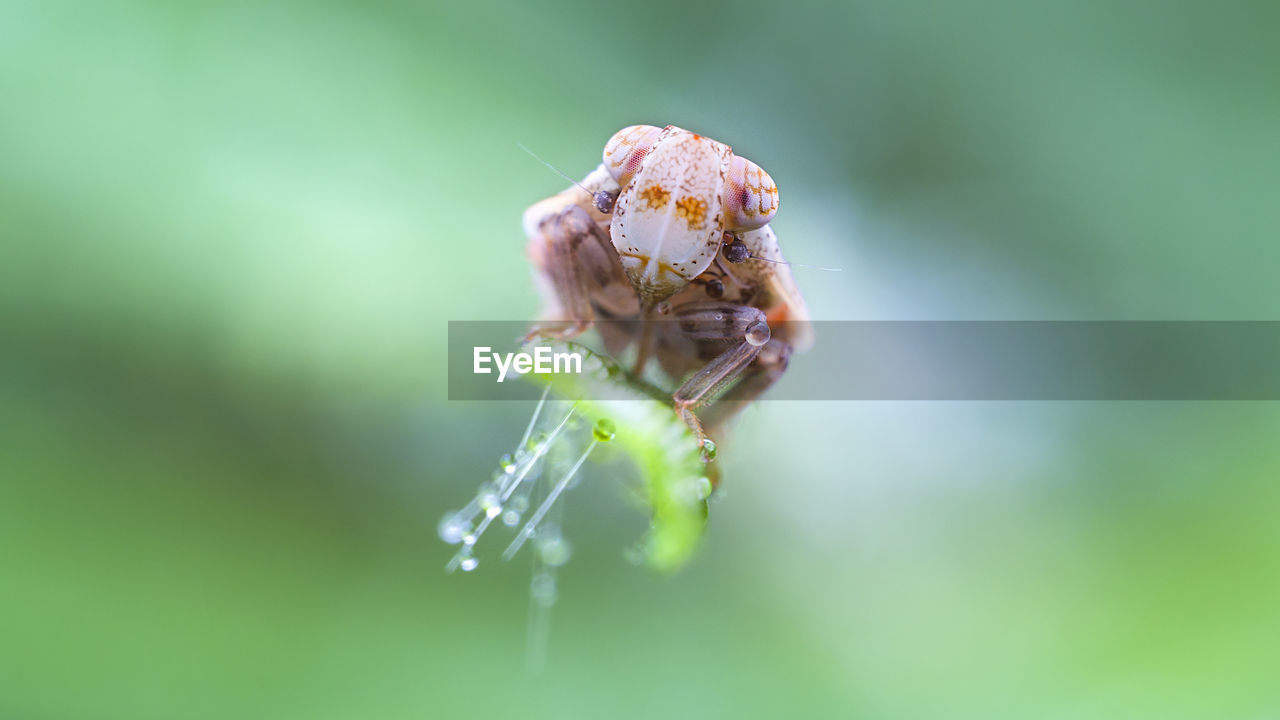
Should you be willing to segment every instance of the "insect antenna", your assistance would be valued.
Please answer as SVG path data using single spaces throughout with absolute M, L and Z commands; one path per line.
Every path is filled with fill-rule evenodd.
M 787 265 L 800 268 L 805 268 L 833 272 L 842 272 L 843 268 L 836 268 L 797 263 L 787 261 L 773 260 L 749 253 L 748 258 L 759 260 L 770 263 L 783 265 Z
M 591 195 L 595 206 L 601 213 L 608 213 L 612 211 L 613 205 L 616 200 L 616 195 L 603 190 L 593 192 L 553 165 L 539 156 L 521 143 L 517 142 L 517 146 L 536 160 L 574 185 Z
M 521 143 L 517 142 L 517 146 L 536 160 L 574 185 L 585 191 L 590 192 L 586 187 L 582 186 L 579 182 L 560 170 L 550 163 L 543 159 Z
M 726 232 L 725 239 L 727 240 L 722 249 L 725 258 L 729 263 L 738 264 L 748 259 L 754 259 L 769 263 L 836 272 L 842 271 L 842 269 L 796 263 L 762 257 L 753 253 L 741 239 Z

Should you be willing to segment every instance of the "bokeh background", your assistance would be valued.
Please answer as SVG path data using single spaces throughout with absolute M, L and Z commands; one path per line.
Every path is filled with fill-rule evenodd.
M 845 269 L 796 273 L 818 319 L 1276 319 L 1280 312 L 1280 107 L 1276 3 L 739 3 L 243 2 L 4 0 L 0 19 L 0 717 L 40 719 L 574 717 L 1280 718 L 1280 408 L 1267 403 L 760 403 L 721 454 L 726 479 L 703 553 L 681 574 L 660 578 L 621 559 L 645 520 L 619 498 L 617 479 L 597 467 L 567 501 L 567 526 L 577 554 L 563 572 L 545 672 L 524 672 L 528 564 L 496 562 L 496 546 L 473 574 L 446 576 L 437 519 L 466 500 L 521 432 L 529 406 L 445 401 L 445 321 L 530 318 L 536 303 L 522 249 L 520 211 L 565 183 L 516 148 L 521 142 L 574 176 L 592 168 L 608 135 L 627 123 L 677 124 L 725 141 L 769 170 L 783 191 L 777 230 L 791 260 Z

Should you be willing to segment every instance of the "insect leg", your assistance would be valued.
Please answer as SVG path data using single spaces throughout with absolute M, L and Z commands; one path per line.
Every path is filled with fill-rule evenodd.
M 625 281 L 617 254 L 606 232 L 582 206 L 569 204 L 543 216 L 530 231 L 530 250 L 550 286 L 559 308 L 544 320 L 551 321 L 534 328 L 526 339 L 539 336 L 565 339 L 575 337 L 590 328 L 595 318 L 591 296 L 594 288 Z
M 709 402 L 728 385 L 736 380 L 757 357 L 771 336 L 764 313 L 757 308 L 720 302 L 700 302 L 683 305 L 674 311 L 681 333 L 693 341 L 726 341 L 734 343 L 687 380 L 673 395 L 676 411 L 700 438 L 705 436 L 701 424 L 693 413 L 695 409 Z
M 782 377 L 788 366 L 792 347 L 788 344 L 775 336 L 764 346 L 754 362 L 742 372 L 740 381 L 720 396 L 702 412 L 707 427 L 713 432 L 722 427 Z

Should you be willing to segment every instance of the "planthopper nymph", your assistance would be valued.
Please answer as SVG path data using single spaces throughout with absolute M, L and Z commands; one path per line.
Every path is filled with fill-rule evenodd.
M 812 344 L 808 313 L 769 224 L 778 210 L 778 187 L 765 171 L 724 144 L 681 128 L 635 125 L 617 132 L 604 146 L 602 163 L 579 183 L 529 208 L 523 217 L 528 251 L 545 297 L 543 321 L 530 335 L 572 339 L 599 321 L 606 352 L 616 357 L 634 347 L 633 376 L 640 377 L 651 358 L 674 385 L 670 392 L 673 409 L 701 441 L 718 430 L 725 420 L 772 385 L 785 371 L 791 354 Z
M 718 481 L 716 442 L 731 418 L 781 378 L 793 353 L 812 345 L 808 312 L 769 223 L 778 211 L 778 188 L 768 173 L 721 142 L 674 126 L 634 125 L 616 132 L 604 146 L 602 162 L 579 182 L 529 207 L 522 216 L 528 252 L 544 302 L 539 318 L 524 340 L 586 353 L 586 372 L 550 384 L 520 441 L 465 509 L 445 515 L 439 534 L 460 547 L 449 568 L 473 569 L 478 561 L 472 549 L 485 530 L 496 523 L 516 530 L 504 556 L 510 558 L 528 542 L 535 551 L 534 600 L 555 582 L 550 570 L 567 559 L 568 545 L 555 518 L 555 501 L 576 482 L 584 461 L 598 446 L 609 443 L 631 458 L 640 478 L 632 493 L 650 510 L 650 529 L 632 555 L 652 567 L 667 570 L 683 566 L 699 543 L 706 520 L 707 500 Z M 597 330 L 600 347 L 588 348 L 583 335 Z

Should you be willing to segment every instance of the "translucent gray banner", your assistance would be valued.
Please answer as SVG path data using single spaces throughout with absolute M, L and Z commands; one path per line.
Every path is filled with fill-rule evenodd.
M 1280 321 L 1152 321 L 1130 322 L 1052 321 L 830 321 L 811 323 L 815 341 L 808 351 L 791 355 L 789 369 L 761 400 L 1115 400 L 1280 400 Z M 534 400 L 542 387 L 519 376 L 513 359 L 500 383 L 502 355 L 536 350 L 537 342 L 522 347 L 521 340 L 531 325 L 526 322 L 449 322 L 449 400 Z M 639 337 L 639 322 L 596 323 L 604 334 Z M 602 353 L 600 336 L 593 330 L 574 341 Z M 490 372 L 477 372 L 477 348 L 490 348 L 489 359 L 479 364 Z M 632 357 L 625 353 L 618 359 L 618 381 L 627 382 L 620 369 L 630 367 Z M 773 325 L 774 338 L 788 336 L 785 326 Z M 671 391 L 677 383 L 656 381 L 657 389 Z M 550 373 L 573 370 L 562 363 Z

